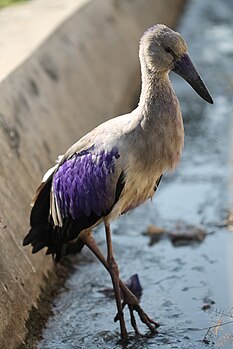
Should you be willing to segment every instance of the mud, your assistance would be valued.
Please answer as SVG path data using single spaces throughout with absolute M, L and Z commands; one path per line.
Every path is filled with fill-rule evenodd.
M 43 329 L 47 322 L 49 317 L 53 315 L 53 300 L 59 293 L 62 288 L 65 289 L 65 283 L 68 277 L 72 274 L 74 270 L 73 265 L 73 257 L 69 256 L 69 257 L 64 258 L 62 262 L 58 264 L 54 263 L 53 270 L 48 273 L 44 278 L 44 285 L 46 285 L 41 291 L 40 296 L 35 305 L 31 309 L 29 313 L 28 319 L 26 321 L 27 334 L 22 344 L 17 349 L 32 349 L 37 347 L 38 341 L 43 338 L 42 333 Z

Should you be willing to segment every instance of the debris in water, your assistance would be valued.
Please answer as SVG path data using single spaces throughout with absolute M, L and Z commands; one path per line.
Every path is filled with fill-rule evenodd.
M 149 225 L 144 235 L 148 235 L 149 236 L 151 240 L 150 241 L 150 246 L 151 246 L 157 243 L 164 237 L 168 234 L 168 231 L 161 227 L 158 227 L 154 225 Z
M 202 307 L 200 308 L 204 311 L 210 310 L 215 303 L 215 301 L 214 301 L 208 297 L 204 297 L 203 301 L 204 303 Z
M 203 229 L 199 227 L 194 225 L 188 224 L 182 221 L 178 221 L 176 225 L 175 231 L 170 233 L 170 238 L 173 245 L 177 247 L 180 246 L 184 246 L 189 245 L 195 243 L 199 243 L 203 241 L 205 239 L 206 235 L 206 231 Z
M 139 300 L 142 294 L 143 287 L 142 289 L 142 287 L 139 279 L 138 274 L 135 274 L 125 281 L 126 286 L 128 287 L 137 298 Z M 110 298 L 114 298 L 114 293 L 113 288 L 106 288 L 99 291 L 105 295 L 105 296 Z
M 131 290 L 138 299 L 140 299 L 141 295 L 142 295 L 142 291 L 143 289 L 139 280 L 138 274 L 134 274 L 125 282 L 126 286 Z
M 205 230 L 195 225 L 188 224 L 183 221 L 178 220 L 174 229 L 175 230 L 169 231 L 163 228 L 152 225 L 148 226 L 147 230 L 145 234 L 146 235 L 150 236 L 150 246 L 155 244 L 159 242 L 162 238 L 166 238 L 170 240 L 175 247 L 191 245 L 191 244 L 198 243 L 202 242 L 205 238 L 206 234 Z
M 204 311 L 206 311 L 211 309 L 211 305 L 209 304 L 202 304 L 204 305 L 200 308 Z

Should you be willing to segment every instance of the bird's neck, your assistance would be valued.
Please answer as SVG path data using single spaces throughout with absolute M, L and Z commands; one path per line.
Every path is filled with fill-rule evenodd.
M 174 115 L 175 110 L 179 109 L 179 104 L 167 72 L 166 73 L 156 72 L 149 72 L 146 68 L 142 70 L 142 85 L 140 98 L 139 102 L 138 107 L 140 111 L 141 115 L 148 119 L 156 117 L 162 117 L 168 115 Z
M 163 74 L 149 74 L 150 73 L 142 74 L 142 89 L 139 104 L 137 108 L 136 116 L 138 124 L 140 124 L 138 135 L 137 152 L 144 155 L 139 159 L 145 168 L 147 165 L 158 168 L 160 166 L 161 173 L 175 168 L 180 158 L 184 140 L 184 136 L 183 123 L 179 103 L 174 91 L 167 73 Z M 139 152 L 138 148 L 143 149 Z M 147 154 L 145 158 L 144 154 Z M 140 139 L 142 140 L 140 144 Z

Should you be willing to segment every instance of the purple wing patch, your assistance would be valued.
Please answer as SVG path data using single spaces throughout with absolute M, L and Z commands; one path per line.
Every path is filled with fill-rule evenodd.
M 58 204 L 61 213 L 63 218 L 71 216 L 74 220 L 79 218 L 82 216 L 90 216 L 92 212 L 99 216 L 106 214 L 111 208 L 111 203 L 113 204 L 115 193 L 111 184 L 111 180 L 115 172 L 115 165 L 116 161 L 120 156 L 117 149 L 113 148 L 110 152 L 101 151 L 98 155 L 91 151 L 85 151 L 75 155 L 71 158 L 65 161 L 58 169 L 53 178 L 53 188 Z

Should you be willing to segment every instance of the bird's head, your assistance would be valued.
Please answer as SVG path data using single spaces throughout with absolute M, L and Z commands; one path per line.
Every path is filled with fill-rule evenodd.
M 181 35 L 164 25 L 158 24 L 146 30 L 146 31 L 141 39 L 140 46 L 140 56 L 141 64 L 145 66 L 148 73 L 152 75 L 155 74 L 165 74 L 172 70 L 173 71 L 185 79 L 203 99 L 212 104 L 213 101 L 209 93 L 201 79 L 187 52 L 187 45 Z

